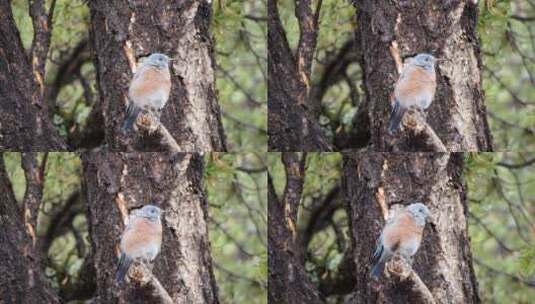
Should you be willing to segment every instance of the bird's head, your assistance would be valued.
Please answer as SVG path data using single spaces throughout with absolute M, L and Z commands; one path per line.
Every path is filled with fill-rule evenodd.
M 411 63 L 418 66 L 422 67 L 427 70 L 432 70 L 436 61 L 436 59 L 433 55 L 426 53 L 418 53 L 413 59 L 412 57 Z
M 146 63 L 157 67 L 161 69 L 165 69 L 168 68 L 169 61 L 170 61 L 168 56 L 164 54 L 158 53 L 153 53 L 147 58 Z
M 427 206 L 422 203 L 418 202 L 416 202 L 406 207 L 406 209 L 413 217 L 417 222 L 420 225 L 425 225 L 426 219 L 430 216 L 430 212 Z
M 152 220 L 159 219 L 162 213 L 163 213 L 161 209 L 159 207 L 152 205 L 147 205 L 143 207 L 142 207 L 138 213 L 138 215 L 143 217 L 148 218 Z

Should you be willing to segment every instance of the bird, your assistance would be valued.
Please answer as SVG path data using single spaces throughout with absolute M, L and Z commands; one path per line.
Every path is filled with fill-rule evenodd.
M 120 254 L 116 278 L 119 283 L 123 281 L 131 264 L 137 259 L 141 259 L 145 262 L 152 262 L 160 251 L 162 240 L 162 226 L 160 217 L 163 212 L 159 207 L 152 205 L 145 205 L 143 208 L 134 210 L 130 215 L 126 226 L 121 238 L 120 245 Z
M 410 107 L 414 106 L 422 110 L 428 109 L 434 97 L 436 89 L 435 56 L 425 53 L 420 53 L 415 56 L 406 60 L 404 64 L 398 80 L 397 80 L 392 97 L 392 108 L 388 130 L 390 134 L 399 128 L 401 122 L 404 114 Z
M 127 115 L 122 128 L 125 131 L 132 129 L 137 117 L 142 110 L 151 110 L 156 112 L 159 117 L 161 111 L 166 104 L 170 95 L 171 83 L 169 68 L 169 63 L 170 59 L 167 55 L 159 53 L 153 53 L 145 60 L 137 70 L 134 75 L 129 86 L 128 95 Z
M 397 251 L 402 257 L 411 262 L 412 258 L 419 249 L 426 221 L 430 214 L 428 207 L 422 203 L 416 202 L 406 207 L 387 221 L 377 242 L 376 248 L 372 258 L 371 278 L 377 279 L 383 273 L 385 264 Z

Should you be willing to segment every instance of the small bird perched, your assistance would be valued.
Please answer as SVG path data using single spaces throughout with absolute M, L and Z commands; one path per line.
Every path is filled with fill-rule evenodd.
M 377 246 L 372 259 L 373 263 L 371 273 L 371 277 L 376 279 L 383 273 L 385 264 L 397 251 L 407 260 L 412 261 L 412 257 L 417 251 L 420 245 L 426 220 L 430 213 L 428 208 L 423 203 L 413 203 L 387 221 L 377 242 Z
M 154 53 L 145 60 L 135 73 L 129 87 L 129 102 L 127 108 L 127 116 L 123 125 L 123 130 L 127 130 L 131 129 L 139 113 L 144 109 L 155 111 L 158 115 L 167 102 L 170 94 L 171 82 L 169 68 L 169 57 L 163 54 L 158 53 Z
M 116 281 L 122 282 L 132 262 L 137 259 L 141 259 L 145 262 L 153 261 L 160 250 L 162 239 L 162 226 L 160 216 L 162 212 L 160 208 L 152 205 L 147 205 L 140 209 L 135 210 L 131 213 L 121 239 L 120 246 L 120 256 L 118 268 L 116 275 Z
M 423 110 L 427 109 L 431 103 L 434 97 L 436 88 L 435 59 L 431 54 L 421 53 L 407 60 L 404 64 L 399 78 L 396 83 L 393 95 L 392 105 L 392 109 L 388 131 L 391 133 L 399 128 L 401 121 L 406 110 L 413 106 Z

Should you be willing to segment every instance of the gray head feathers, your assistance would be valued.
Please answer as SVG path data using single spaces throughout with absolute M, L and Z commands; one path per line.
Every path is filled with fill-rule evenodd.
M 162 212 L 162 211 L 159 207 L 152 205 L 147 205 L 143 207 L 137 212 L 138 217 L 139 216 L 148 218 L 152 220 L 159 219 Z
M 430 213 L 428 207 L 423 204 L 419 202 L 410 205 L 406 207 L 406 209 L 413 217 L 418 225 L 423 226 L 424 226 L 427 218 L 429 217 Z
M 425 53 L 420 53 L 413 57 L 410 61 L 410 63 L 421 67 L 427 70 L 434 70 L 434 65 L 436 61 L 435 57 L 433 55 Z
M 167 55 L 159 53 L 153 53 L 145 60 L 144 64 L 149 64 L 157 67 L 161 69 L 168 68 L 169 61 L 169 57 Z

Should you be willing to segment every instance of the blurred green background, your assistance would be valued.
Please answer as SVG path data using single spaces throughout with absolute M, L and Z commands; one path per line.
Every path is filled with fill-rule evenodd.
M 213 0 L 212 34 L 215 42 L 216 84 L 229 151 L 266 151 L 267 133 L 267 89 L 266 66 L 267 62 L 266 35 L 266 3 L 262 1 Z M 88 31 L 90 20 L 89 8 L 84 0 L 57 0 L 54 12 L 52 36 L 46 69 L 45 81 L 48 88 L 59 86 L 59 92 L 48 90 L 47 94 L 54 123 L 61 135 L 65 137 L 69 143 L 76 144 L 76 137 L 87 130 L 91 111 L 98 102 L 98 91 L 96 85 L 96 73 L 87 44 L 83 45 L 88 39 Z M 26 50 L 30 48 L 33 35 L 33 28 L 28 12 L 28 0 L 13 0 L 11 3 L 14 17 Z M 76 53 L 77 46 L 83 46 L 81 52 Z M 61 69 L 70 65 L 69 70 Z M 47 8 L 51 1 L 47 0 Z
M 464 176 L 467 187 L 469 210 L 468 222 L 474 265 L 479 286 L 479 292 L 483 303 L 532 303 L 535 298 L 535 153 L 466 153 Z M 308 153 L 305 170 L 305 180 L 298 221 L 298 234 L 302 235 L 307 228 L 314 225 L 311 215 L 318 207 L 318 203 L 328 204 L 334 210 L 327 220 L 320 218 L 325 225 L 317 228 L 306 248 L 306 269 L 314 282 L 319 286 L 328 281 L 332 282 L 341 277 L 339 272 L 345 252 L 351 244 L 349 236 L 349 224 L 345 206 L 344 195 L 339 192 L 342 170 L 342 155 L 338 153 Z M 285 174 L 279 153 L 268 153 L 268 163 L 277 193 L 281 196 L 285 183 Z M 333 295 L 328 298 L 329 303 L 343 303 L 344 296 Z M 327 198 L 335 192 L 334 199 Z
M 212 153 L 205 156 L 205 185 L 207 192 L 209 207 L 208 220 L 212 259 L 221 303 L 245 303 L 260 304 L 267 303 L 267 220 L 266 165 L 265 154 L 245 153 L 240 154 L 224 153 Z M 77 153 L 62 153 L 50 152 L 47 160 L 43 199 L 38 220 L 37 235 L 42 238 L 51 228 L 51 219 L 73 199 L 75 203 L 68 207 L 69 212 L 73 213 L 72 227 L 68 221 L 54 232 L 54 238 L 45 261 L 47 278 L 54 288 L 66 289 L 78 281 L 84 258 L 91 250 L 85 213 L 86 208 L 81 187 L 81 162 Z M 26 181 L 20 162 L 20 153 L 6 152 L 3 159 L 17 199 L 20 203 L 24 195 Z M 77 237 L 84 241 L 81 245 L 75 241 Z M 41 160 L 44 153 L 40 153 Z

